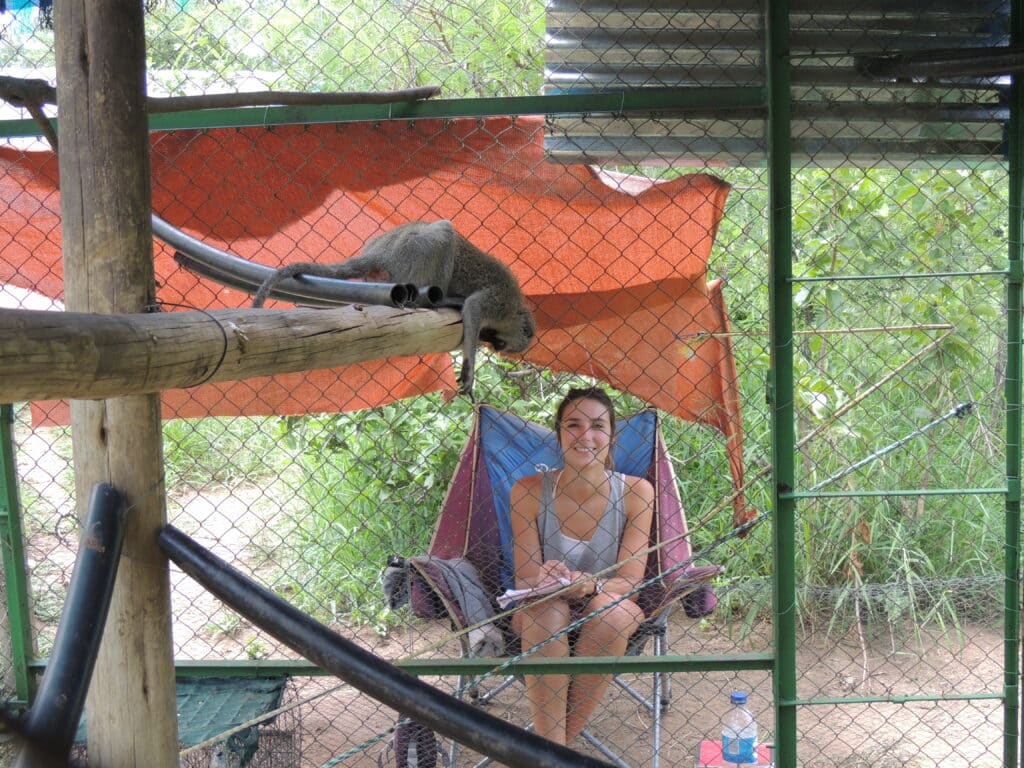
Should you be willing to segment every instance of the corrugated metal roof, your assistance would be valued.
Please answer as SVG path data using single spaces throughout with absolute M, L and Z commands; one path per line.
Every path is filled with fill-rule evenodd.
M 1001 158 L 1008 109 L 1002 100 L 1010 78 L 941 76 L 871 77 L 868 66 L 880 57 L 933 50 L 1007 47 L 1010 3 L 1004 0 L 792 0 L 790 7 L 793 156 L 813 159 L 816 164 L 906 164 L 921 160 L 977 161 Z M 548 0 L 545 80 L 547 93 L 603 92 L 640 88 L 697 88 L 713 86 L 756 86 L 764 83 L 764 0 Z M 545 146 L 553 158 L 568 162 L 721 162 L 756 166 L 765 160 L 764 109 L 741 112 L 731 109 L 693 113 L 553 120 Z

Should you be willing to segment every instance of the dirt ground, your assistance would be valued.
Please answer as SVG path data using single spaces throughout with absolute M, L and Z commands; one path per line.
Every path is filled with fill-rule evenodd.
M 990 768 L 1001 765 L 1002 710 L 998 703 L 985 700 L 895 704 L 814 704 L 798 709 L 798 758 L 800 766 L 839 766 L 843 768 L 882 768 L 938 766 L 974 766 Z M 855 644 L 802 637 L 797 656 L 798 694 L 804 698 L 839 700 L 862 696 L 888 696 L 920 686 L 918 678 L 928 678 L 918 695 L 992 693 L 1000 687 L 1002 642 L 999 633 L 970 627 L 970 641 L 962 644 L 934 639 L 928 647 L 920 647 L 913 656 L 870 653 L 867 681 L 863 679 L 861 649 Z M 660 753 L 662 766 L 692 766 L 699 741 L 717 738 L 720 720 L 732 690 L 750 690 L 752 708 L 760 724 L 762 741 L 772 742 L 771 680 L 766 673 L 684 673 L 673 676 L 673 699 L 663 720 Z M 345 687 L 300 710 L 303 765 L 318 766 L 382 732 L 394 722 L 394 714 L 351 688 Z M 632 767 L 651 764 L 651 716 L 638 703 L 613 687 L 590 727 Z M 706 624 L 697 633 L 689 632 L 694 623 L 680 615 L 672 621 L 678 639 L 671 644 L 671 653 L 704 655 L 741 653 L 766 649 L 768 627 L 761 626 L 753 638 L 738 643 L 722 625 Z M 528 709 L 517 686 L 486 707 L 493 714 L 520 724 L 529 723 Z M 369 768 L 376 765 L 379 754 L 390 758 L 385 741 L 347 759 L 341 765 Z M 379 641 L 374 648 L 383 655 L 407 646 L 405 638 Z M 434 626 L 417 640 L 421 644 L 443 634 L 445 628 Z M 296 690 L 297 697 L 323 689 L 322 680 Z M 475 765 L 479 756 L 465 753 L 458 766 Z M 573 746 L 598 758 L 596 750 L 581 741 Z M 651 690 L 648 681 L 636 678 L 635 685 L 643 692 Z

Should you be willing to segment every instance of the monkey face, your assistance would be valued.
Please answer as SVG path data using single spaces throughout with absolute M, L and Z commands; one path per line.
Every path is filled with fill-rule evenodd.
M 481 342 L 487 343 L 496 351 L 502 351 L 507 347 L 507 343 L 500 337 L 495 329 L 486 327 L 481 329 L 479 336 Z
M 517 313 L 516 318 L 502 328 L 482 327 L 479 336 L 480 341 L 488 344 L 496 351 L 520 352 L 526 348 L 532 340 L 535 334 L 535 327 L 533 319 L 529 311 L 524 308 Z

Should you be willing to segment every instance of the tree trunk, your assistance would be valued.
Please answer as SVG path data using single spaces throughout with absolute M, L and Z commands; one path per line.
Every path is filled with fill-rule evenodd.
M 148 123 L 145 108 L 145 49 L 142 3 L 119 0 L 57 0 L 55 11 L 60 151 L 59 160 L 66 306 L 71 312 L 140 313 L 154 301 Z M 83 518 L 93 484 L 106 481 L 126 495 L 130 516 L 117 582 L 87 704 L 89 764 L 109 768 L 178 766 L 178 747 L 168 565 L 157 546 L 156 536 L 166 517 L 162 470 L 162 446 L 158 395 L 143 395 L 100 401 L 72 401 L 73 453 L 79 516 Z

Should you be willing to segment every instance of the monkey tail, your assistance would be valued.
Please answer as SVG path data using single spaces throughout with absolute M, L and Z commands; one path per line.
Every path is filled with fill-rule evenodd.
M 301 274 L 320 275 L 327 277 L 333 276 L 325 266 L 313 263 L 297 263 L 288 265 L 276 270 L 265 279 L 261 284 L 255 295 L 252 306 L 256 308 L 262 307 L 275 287 L 281 282 L 287 279 L 294 278 Z

